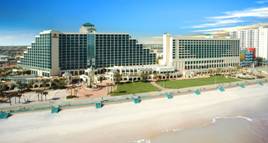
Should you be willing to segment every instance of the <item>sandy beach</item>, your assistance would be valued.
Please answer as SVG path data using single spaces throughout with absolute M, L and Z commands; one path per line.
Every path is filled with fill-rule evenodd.
M 213 140 L 209 137 L 211 130 L 217 130 L 222 131 L 219 129 L 226 127 L 224 132 L 228 133 L 241 131 L 240 127 L 246 127 L 250 124 L 254 124 L 254 130 L 258 134 L 247 137 L 249 142 L 267 142 L 268 124 L 267 118 L 268 96 L 268 85 L 264 83 L 264 86 L 256 85 L 251 85 L 244 88 L 237 87 L 228 89 L 222 93 L 216 90 L 212 91 L 202 92 L 201 96 L 193 96 L 193 94 L 188 94 L 177 96 L 170 100 L 163 98 L 154 99 L 142 101 L 140 104 L 134 104 L 130 102 L 124 103 L 107 105 L 100 109 L 95 109 L 95 107 L 87 107 L 63 110 L 58 114 L 50 114 L 50 111 L 31 112 L 15 114 L 6 120 L 0 120 L 0 133 L 1 143 L 32 143 L 36 142 L 41 143 L 54 143 L 58 142 L 71 143 L 75 142 L 80 143 L 109 143 L 113 142 L 117 143 L 144 142 L 176 142 L 180 141 L 187 142 L 217 142 L 217 138 L 213 138 Z M 247 134 L 239 134 L 240 142 L 243 142 L 243 135 L 246 136 Z M 196 134 L 203 132 L 203 136 L 196 136 L 196 140 L 193 139 Z M 176 139 L 169 136 L 175 133 Z M 237 124 L 237 130 L 231 128 Z M 230 124 L 230 127 L 225 126 Z M 230 119 L 237 119 L 236 121 Z

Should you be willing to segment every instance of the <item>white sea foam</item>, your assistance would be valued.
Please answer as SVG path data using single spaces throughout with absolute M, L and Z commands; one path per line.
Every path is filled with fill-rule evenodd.
M 250 122 L 253 122 L 253 119 L 245 116 L 235 116 L 238 118 L 244 119 Z
M 233 117 L 216 117 L 212 118 L 212 121 L 211 121 L 213 124 L 216 123 L 217 120 L 220 119 L 231 119 L 235 118 L 242 119 L 246 120 L 250 122 L 253 122 L 253 119 L 249 117 L 243 116 L 237 116 Z
M 181 131 L 183 129 L 175 128 L 173 129 L 167 129 L 160 131 L 163 133 L 174 132 Z
M 134 143 L 150 143 L 152 142 L 148 139 L 141 139 L 134 141 Z

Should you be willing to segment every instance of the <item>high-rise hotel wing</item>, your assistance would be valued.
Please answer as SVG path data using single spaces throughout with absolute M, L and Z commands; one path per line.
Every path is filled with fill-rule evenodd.
M 35 40 L 24 54 L 24 55 L 18 64 L 23 67 L 31 70 L 33 74 L 44 76 L 62 75 L 65 72 L 69 72 L 72 74 L 82 74 L 86 68 L 103 68 L 115 66 L 149 65 L 156 64 L 156 55 L 148 50 L 150 49 L 145 49 L 142 44 L 139 44 L 137 40 L 131 38 L 129 34 L 125 33 L 97 33 L 94 25 L 87 23 L 80 28 L 80 33 L 67 33 L 50 30 L 41 32 L 38 36 L 35 37 Z
M 201 71 L 205 71 L 209 69 L 216 68 L 226 68 L 239 66 L 240 62 L 239 53 L 240 53 L 239 44 L 239 39 L 214 39 L 204 38 L 182 37 L 173 37 L 168 34 L 163 34 L 163 61 L 165 65 L 173 66 L 178 70 L 183 72 L 192 71 L 198 72 Z

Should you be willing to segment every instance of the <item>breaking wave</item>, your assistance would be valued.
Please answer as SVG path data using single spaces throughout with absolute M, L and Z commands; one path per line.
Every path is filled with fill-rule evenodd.
M 216 117 L 212 118 L 212 121 L 211 121 L 213 124 L 216 123 L 217 120 L 222 119 L 243 119 L 250 122 L 253 122 L 253 119 L 249 117 L 243 116 L 236 116 L 234 117 Z

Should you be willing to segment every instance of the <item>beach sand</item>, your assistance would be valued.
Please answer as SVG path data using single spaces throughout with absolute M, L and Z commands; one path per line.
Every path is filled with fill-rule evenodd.
M 71 143 L 106 143 L 155 142 L 188 142 L 192 143 L 203 142 L 208 142 L 221 143 L 220 140 L 224 142 L 232 141 L 249 143 L 254 142 L 267 142 L 268 124 L 267 120 L 268 106 L 268 85 L 264 83 L 264 86 L 256 85 L 247 86 L 243 89 L 239 87 L 231 88 L 222 93 L 215 91 L 202 92 L 201 96 L 193 96 L 193 94 L 188 94 L 177 96 L 170 100 L 163 98 L 154 99 L 142 101 L 139 105 L 131 102 L 107 105 L 100 109 L 95 109 L 95 107 L 87 107 L 63 110 L 58 114 L 50 114 L 50 111 L 31 112 L 16 114 L 5 120 L 0 120 L 0 133 L 1 143 L 32 143 L 36 142 L 41 143 L 54 143 L 58 142 Z

